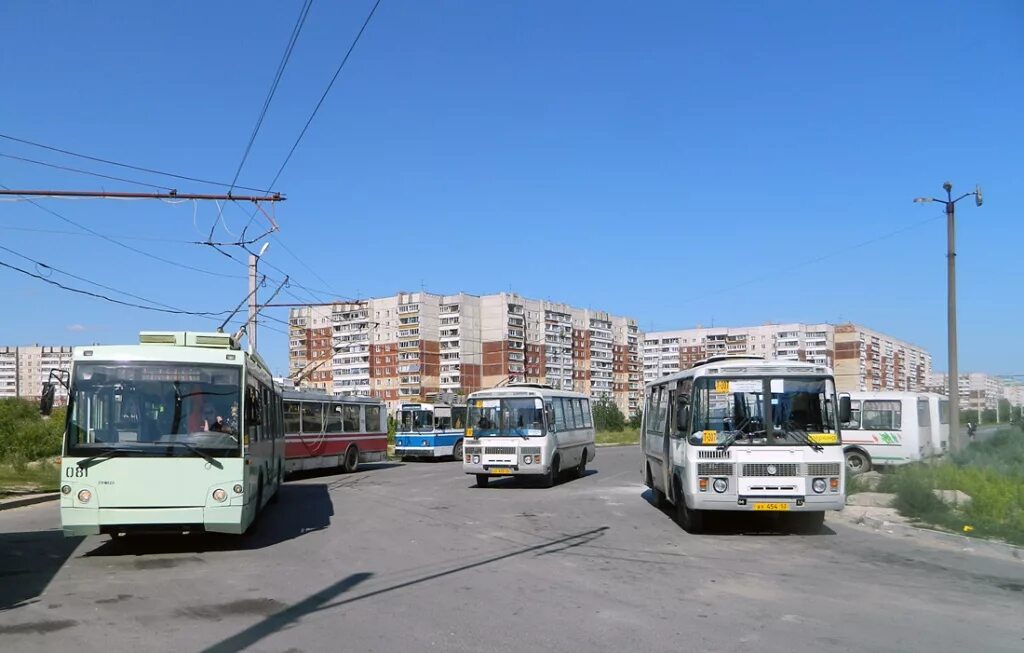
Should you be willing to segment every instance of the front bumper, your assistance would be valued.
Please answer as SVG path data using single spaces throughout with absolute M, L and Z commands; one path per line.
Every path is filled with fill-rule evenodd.
M 840 494 L 797 496 L 788 495 L 782 496 L 747 496 L 732 494 L 716 494 L 712 492 L 702 492 L 692 495 L 692 508 L 700 510 L 723 511 L 760 512 L 754 504 L 784 504 L 786 509 L 778 512 L 806 512 L 841 511 L 845 504 L 845 498 Z
M 400 457 L 437 457 L 443 455 L 436 449 L 432 447 L 424 447 L 396 446 L 394 450 L 394 455 Z M 447 455 L 451 455 L 450 450 Z
M 244 505 L 229 505 L 217 507 L 152 508 L 87 508 L 61 507 L 62 528 L 65 536 L 83 536 L 111 532 L 182 531 L 200 531 L 237 534 L 243 533 L 243 517 Z

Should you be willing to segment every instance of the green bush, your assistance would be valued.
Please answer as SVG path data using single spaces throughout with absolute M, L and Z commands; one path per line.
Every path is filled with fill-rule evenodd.
M 619 408 L 613 401 L 606 399 L 602 399 L 593 403 L 592 408 L 594 426 L 597 431 L 621 432 L 625 429 L 626 423 L 625 417 Z
M 975 534 L 1000 538 L 1017 543 L 1024 543 L 1024 437 L 1007 429 L 984 441 L 973 443 L 961 454 L 933 465 L 919 464 L 900 467 L 882 481 L 878 490 L 896 493 L 894 505 L 903 515 L 960 532 L 966 526 Z M 971 497 L 970 505 L 950 506 L 945 504 L 934 495 L 934 489 L 962 491 Z
M 36 404 L 20 399 L 2 399 L 0 403 L 0 461 L 21 467 L 28 462 L 59 455 L 64 427 L 65 409 L 61 408 L 55 409 L 52 415 L 46 418 L 40 416 Z

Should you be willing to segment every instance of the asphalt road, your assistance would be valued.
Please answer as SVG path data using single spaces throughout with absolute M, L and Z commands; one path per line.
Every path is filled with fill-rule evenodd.
M 257 531 L 241 538 L 200 536 L 147 539 L 122 546 L 104 536 L 67 540 L 60 534 L 55 503 L 0 512 L 0 648 L 4 651 L 402 651 L 783 651 L 1024 651 L 1024 562 L 932 547 L 921 539 L 886 536 L 830 519 L 823 535 L 799 536 L 775 530 L 770 518 L 715 520 L 711 535 L 689 536 L 650 503 L 640 484 L 636 448 L 602 448 L 588 475 L 547 490 L 500 481 L 482 490 L 451 461 L 382 466 L 351 474 L 307 478 L 286 484 L 279 502 L 262 515 Z

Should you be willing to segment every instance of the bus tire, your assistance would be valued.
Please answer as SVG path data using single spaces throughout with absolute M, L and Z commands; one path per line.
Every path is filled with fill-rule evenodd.
M 685 498 L 681 486 L 677 479 L 676 484 L 675 501 L 676 519 L 680 526 L 687 532 L 691 534 L 700 534 L 703 530 L 703 511 L 686 507 Z
M 864 451 L 858 448 L 850 448 L 845 453 L 845 462 L 848 472 L 852 474 L 859 474 L 865 472 L 870 471 L 872 467 L 870 456 Z
M 476 487 L 480 488 L 484 488 L 488 486 L 489 476 L 485 474 L 475 474 Z
M 358 448 L 354 445 L 350 445 L 346 452 L 343 465 L 343 471 L 346 473 L 352 473 L 357 470 L 359 462 L 359 455 Z
M 583 478 L 586 474 L 586 470 L 588 454 L 586 449 L 584 449 L 579 463 L 575 471 L 576 478 Z
M 544 475 L 542 482 L 543 487 L 550 488 L 557 484 L 560 472 L 559 467 L 560 460 L 558 454 L 554 454 L 548 473 Z
M 459 439 L 453 446 L 453 451 L 452 456 L 454 460 L 459 461 L 462 459 L 463 453 L 463 440 Z

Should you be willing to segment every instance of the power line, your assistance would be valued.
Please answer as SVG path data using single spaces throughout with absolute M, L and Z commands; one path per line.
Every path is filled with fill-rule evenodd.
M 53 229 L 47 229 L 12 226 L 0 226 L 0 230 L 50 234 L 75 236 L 102 237 L 102 235 L 90 233 Z M 195 241 L 172 239 L 157 237 L 133 236 L 119 235 L 119 239 L 182 244 L 195 244 Z
M 376 0 L 374 4 L 339 65 L 330 81 L 305 124 L 298 137 L 292 146 L 288 154 L 275 175 L 270 185 L 272 187 L 277 181 L 289 162 L 294 152 L 303 138 L 309 127 L 356 46 L 382 0 Z
M 176 190 L 169 187 L 113 176 L 46 162 L 7 154 L 0 153 L 1 157 L 66 171 L 117 181 L 163 190 Z
M 79 158 L 119 167 L 193 182 L 222 187 L 228 187 L 232 184 L 167 172 L 145 167 L 128 164 L 83 154 L 60 148 L 0 133 L 0 138 Z M 265 189 L 241 186 L 234 186 L 240 189 L 263 193 L 272 193 L 270 189 Z
M 228 192 L 234 188 L 261 127 L 277 89 L 310 10 L 313 0 L 306 0 L 300 10 L 299 16 L 290 37 L 261 110 Z
M 74 221 L 30 198 L 24 198 L 30 203 L 45 212 L 50 214 L 67 223 L 71 224 L 88 233 L 128 250 L 167 264 L 212 276 L 227 278 L 248 278 L 244 275 L 235 275 L 211 271 L 164 258 L 126 244 Z M 7 186 L 0 184 L 0 188 L 10 190 Z

